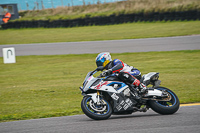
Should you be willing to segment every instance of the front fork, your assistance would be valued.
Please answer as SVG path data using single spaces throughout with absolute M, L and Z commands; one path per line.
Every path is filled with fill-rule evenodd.
M 95 93 L 86 94 L 82 93 L 83 96 L 87 96 L 87 95 L 91 97 L 94 103 L 98 105 L 106 104 L 106 102 L 102 99 L 101 101 L 100 96 L 100 92 L 98 91 Z
M 100 97 L 100 92 L 98 91 L 95 93 L 86 94 L 82 93 L 82 95 L 86 96 L 88 96 L 86 95 L 91 96 L 92 99 L 95 104 L 100 105 L 101 104 L 100 100 L 101 102 Z
M 100 93 L 101 92 L 97 91 L 97 105 L 98 105 L 102 104 L 100 102 Z

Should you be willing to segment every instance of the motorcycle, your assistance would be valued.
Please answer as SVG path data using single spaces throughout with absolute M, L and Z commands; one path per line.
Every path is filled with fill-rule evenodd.
M 118 72 L 105 77 L 100 76 L 94 77 L 93 75 L 99 71 L 103 71 L 103 67 L 99 67 L 96 69 L 88 73 L 83 83 L 83 87 L 80 87 L 83 96 L 84 96 L 81 102 L 81 106 L 82 110 L 86 115 L 92 119 L 97 120 L 104 120 L 109 118 L 113 114 L 117 115 L 128 114 L 138 111 L 142 112 L 146 112 L 150 107 L 154 111 L 160 114 L 166 115 L 173 114 L 178 111 L 180 105 L 179 100 L 176 94 L 171 90 L 165 87 L 159 86 L 161 82 L 158 78 L 159 78 L 159 73 L 155 72 L 151 72 L 142 76 L 140 82 L 147 86 L 151 84 L 152 86 L 147 88 L 147 92 L 144 94 L 140 93 L 139 89 L 135 86 L 125 83 L 118 78 Z

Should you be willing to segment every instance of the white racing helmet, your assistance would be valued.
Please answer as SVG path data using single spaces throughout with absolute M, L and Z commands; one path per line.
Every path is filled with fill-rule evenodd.
M 109 52 L 103 52 L 99 54 L 98 55 L 96 58 L 96 63 L 97 67 L 102 66 L 106 67 L 105 66 L 111 61 L 112 61 L 111 56 Z

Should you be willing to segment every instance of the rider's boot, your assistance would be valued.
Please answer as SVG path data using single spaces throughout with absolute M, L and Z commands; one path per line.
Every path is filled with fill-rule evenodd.
M 139 88 L 140 92 L 140 93 L 145 94 L 147 91 L 147 87 L 137 79 L 135 79 L 133 83 L 133 85 L 137 86 Z
M 140 92 L 143 94 L 147 93 L 147 87 L 142 83 L 140 83 L 139 89 L 140 87 Z
M 133 94 L 136 100 L 137 99 L 141 99 L 141 98 L 138 94 L 137 90 L 135 89 L 134 85 L 130 84 L 129 86 L 131 90 L 131 91 Z

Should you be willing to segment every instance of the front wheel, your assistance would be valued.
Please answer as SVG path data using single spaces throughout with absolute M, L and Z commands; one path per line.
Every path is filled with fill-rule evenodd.
M 89 117 L 95 120 L 102 120 L 107 119 L 111 116 L 112 112 L 112 108 L 109 102 L 108 103 L 105 99 L 101 98 L 100 101 L 100 103 L 102 104 L 98 105 L 97 104 L 93 102 L 92 98 L 88 96 L 87 96 L 83 98 L 81 104 L 82 111 Z
M 169 89 L 164 87 L 160 87 L 161 86 L 154 88 L 162 91 L 166 91 L 164 92 L 168 93 L 169 97 L 169 100 L 161 101 L 156 101 L 152 100 L 148 101 L 148 104 L 152 109 L 153 110 L 158 113 L 161 114 L 165 115 L 170 114 L 172 114 L 178 111 L 180 104 L 179 100 L 175 93 Z

